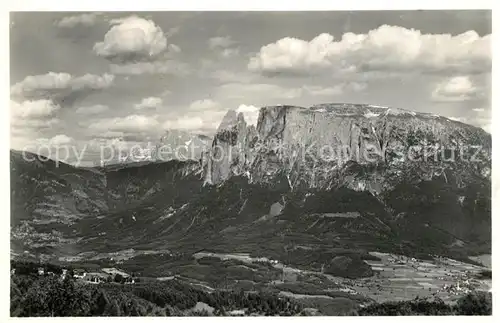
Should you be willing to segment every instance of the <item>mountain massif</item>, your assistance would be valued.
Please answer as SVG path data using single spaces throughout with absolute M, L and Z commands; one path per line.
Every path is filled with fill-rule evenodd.
M 257 126 L 247 126 L 242 114 L 237 115 L 234 111 L 229 111 L 215 135 L 212 151 L 205 156 L 205 182 L 217 185 L 234 175 L 246 175 L 252 183 L 271 183 L 281 176 L 287 179 L 290 188 L 317 188 L 322 189 L 346 185 L 357 190 L 367 190 L 378 194 L 404 178 L 412 168 L 419 167 L 419 179 L 429 179 L 443 175 L 447 168 L 456 172 L 464 166 L 466 172 L 483 177 L 489 176 L 491 159 L 491 140 L 489 134 L 478 128 L 435 115 L 367 105 L 333 104 L 324 104 L 307 108 L 288 106 L 278 106 L 263 108 L 260 113 Z M 362 167 L 377 165 L 385 167 L 384 173 L 372 172 L 366 177 L 354 176 L 342 177 L 341 171 L 354 162 Z
M 157 162 L 90 168 L 79 168 L 49 160 L 42 162 L 33 154 L 28 162 L 21 152 L 11 151 L 11 237 L 13 254 L 57 260 L 114 262 L 147 268 L 151 275 L 164 275 L 173 271 L 160 256 L 185 255 L 190 257 L 201 250 L 228 253 L 245 253 L 255 257 L 268 257 L 298 268 L 319 271 L 324 267 L 338 268 L 332 258 L 342 263 L 339 275 L 370 275 L 370 269 L 361 265 L 371 251 L 391 252 L 420 257 L 443 255 L 458 259 L 491 251 L 491 136 L 481 129 L 434 115 L 367 105 L 324 104 L 306 108 L 287 105 L 261 108 L 257 126 L 247 125 L 244 116 L 231 111 L 224 117 L 211 143 L 199 160 Z

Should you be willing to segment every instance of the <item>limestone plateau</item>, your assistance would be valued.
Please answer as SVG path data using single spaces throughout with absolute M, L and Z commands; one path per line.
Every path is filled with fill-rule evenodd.
M 471 177 L 489 178 L 491 171 L 491 136 L 482 129 L 437 115 L 363 104 L 332 104 L 315 105 L 309 108 L 294 106 L 273 106 L 261 108 L 256 126 L 247 124 L 243 115 L 230 110 L 222 121 L 212 142 L 212 148 L 204 154 L 202 160 L 205 184 L 220 184 L 232 176 L 246 176 L 251 182 L 272 184 L 278 179 L 285 179 L 290 188 L 326 188 L 346 186 L 356 190 L 367 190 L 377 195 L 402 181 L 410 179 L 414 181 L 429 180 L 435 177 L 446 177 L 446 170 L 453 172 L 452 177 L 461 186 Z

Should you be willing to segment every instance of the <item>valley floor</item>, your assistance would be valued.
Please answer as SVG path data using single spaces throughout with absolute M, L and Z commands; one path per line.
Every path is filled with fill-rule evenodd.
M 331 299 L 328 293 L 339 292 L 354 295 L 359 295 L 378 302 L 411 300 L 417 297 L 423 298 L 428 297 L 438 297 L 446 302 L 451 303 L 473 290 L 482 291 L 491 291 L 492 279 L 480 279 L 476 276 L 487 268 L 447 258 L 434 258 L 434 260 L 419 260 L 395 254 L 372 252 L 370 254 L 380 259 L 380 261 L 366 261 L 375 272 L 374 276 L 366 278 L 352 279 L 336 277 L 323 273 L 304 270 L 286 266 L 276 261 L 265 258 L 253 258 L 246 254 L 228 254 L 201 252 L 194 255 L 198 259 L 205 257 L 214 257 L 224 260 L 234 259 L 247 263 L 268 261 L 275 268 L 283 272 L 282 279 L 272 282 L 273 286 L 278 289 L 282 286 L 301 285 L 301 275 L 312 275 L 326 278 L 335 284 L 336 288 L 319 289 L 315 293 L 303 294 L 280 290 L 283 295 L 299 299 L 310 298 L 318 298 Z

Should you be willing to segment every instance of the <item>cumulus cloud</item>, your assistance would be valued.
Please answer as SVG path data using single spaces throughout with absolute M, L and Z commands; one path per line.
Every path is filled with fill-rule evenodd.
M 121 63 L 125 62 L 150 60 L 162 54 L 167 48 L 167 40 L 161 28 L 152 21 L 135 16 L 131 16 L 120 19 L 115 19 L 110 22 L 111 27 L 104 37 L 104 40 L 95 44 L 93 49 L 96 54 L 111 61 Z
M 28 76 L 23 80 L 15 84 L 11 87 L 11 97 L 16 100 L 28 99 L 32 100 L 49 99 L 53 100 L 57 104 L 72 104 L 79 98 L 86 96 L 92 92 L 108 88 L 114 83 L 114 75 L 108 74 L 99 75 L 87 74 L 77 77 L 67 73 L 60 73 L 50 72 L 42 75 Z
M 51 116 L 61 107 L 48 100 L 24 101 L 19 103 L 11 100 L 11 117 L 16 118 L 30 119 L 31 118 L 43 118 Z
M 164 130 L 173 129 L 184 130 L 199 133 L 205 134 L 209 134 L 213 133 L 221 121 L 226 112 L 225 110 L 214 110 L 204 112 L 202 116 L 199 114 L 188 113 L 187 115 L 176 116 L 172 116 L 162 124 Z
M 179 113 L 171 113 L 162 125 L 163 129 L 176 129 L 208 134 L 213 132 L 219 124 L 226 112 L 220 103 L 211 99 L 203 99 L 194 101 Z
M 78 114 L 85 114 L 89 115 L 102 113 L 110 109 L 109 108 L 109 107 L 105 105 L 97 104 L 98 105 L 86 106 L 78 107 L 75 112 Z
M 246 122 L 250 125 L 257 125 L 257 123 L 259 115 L 260 108 L 256 107 L 257 106 L 241 104 L 236 110 L 237 113 L 243 113 Z
M 455 76 L 457 77 L 452 77 L 445 80 L 436 84 L 435 88 L 432 94 L 432 100 L 440 102 L 455 102 L 466 101 L 474 99 L 478 97 L 480 90 L 476 87 L 468 76 Z
M 56 26 L 62 28 L 74 28 L 78 26 L 90 27 L 91 26 L 95 25 L 97 21 L 97 17 L 101 14 L 99 13 L 83 13 L 85 14 L 74 15 L 65 17 L 55 23 Z
M 138 115 L 135 114 L 124 117 L 110 118 L 99 120 L 89 125 L 89 130 L 96 132 L 111 132 L 131 134 L 140 133 L 149 133 L 154 132 L 158 130 L 159 123 L 156 117 L 152 116 Z
M 171 36 L 177 32 L 179 28 L 172 28 L 165 34 L 160 27 L 151 20 L 144 19 L 137 16 L 131 16 L 126 18 L 111 20 L 111 27 L 104 37 L 104 40 L 95 44 L 93 49 L 96 54 L 107 59 L 111 62 L 110 69 L 113 74 L 128 75 L 157 74 L 168 74 L 180 76 L 184 76 L 190 74 L 190 67 L 185 63 L 171 59 L 173 55 L 177 54 L 181 52 L 181 48 L 174 44 L 167 44 L 167 36 Z
M 61 121 L 55 116 L 60 107 L 49 100 L 40 100 L 32 101 L 28 100 L 20 102 L 10 100 L 10 124 L 11 146 L 16 149 L 23 149 L 25 146 L 30 144 L 40 137 L 40 132 L 51 128 L 57 125 Z
M 144 98 L 140 103 L 136 104 L 135 103 L 135 108 L 138 109 L 155 109 L 161 106 L 163 102 L 164 101 L 160 98 L 156 97 L 147 97 L 149 98 Z
M 287 37 L 262 47 L 257 55 L 251 58 L 248 64 L 250 70 L 266 74 L 295 74 L 299 75 L 329 71 L 346 72 L 373 71 L 416 71 L 433 73 L 447 71 L 462 73 L 475 73 L 489 71 L 491 67 L 491 35 L 480 36 L 474 31 L 469 31 L 455 36 L 448 34 L 423 34 L 418 30 L 395 26 L 384 25 L 365 34 L 346 33 L 338 41 L 332 35 L 325 33 L 319 35 L 310 41 L 295 38 Z

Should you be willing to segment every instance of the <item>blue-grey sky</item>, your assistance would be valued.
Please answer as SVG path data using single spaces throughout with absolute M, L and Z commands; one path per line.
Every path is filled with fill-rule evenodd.
M 482 127 L 488 131 L 491 124 L 491 11 L 343 11 L 339 12 L 128 12 L 97 13 L 59 12 L 34 12 L 12 13 L 10 26 L 11 80 L 11 146 L 16 149 L 46 143 L 100 143 L 121 140 L 134 142 L 153 141 L 169 129 L 180 129 L 211 135 L 228 109 L 241 110 L 252 123 L 258 107 L 277 104 L 291 104 L 305 106 L 328 102 L 368 103 L 439 114 Z

